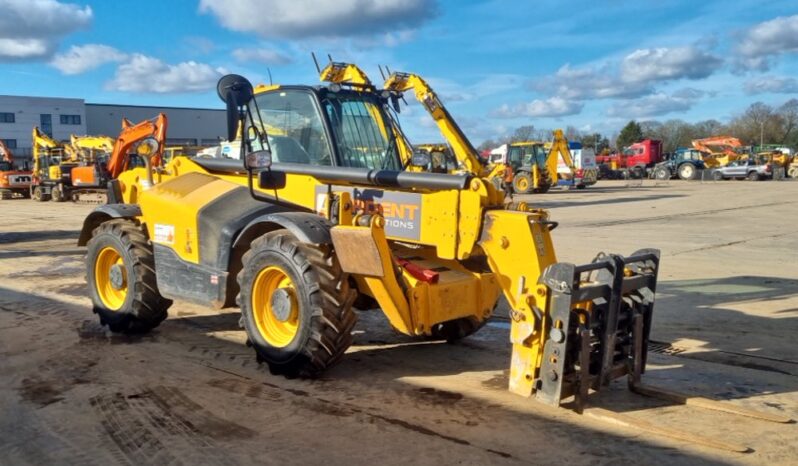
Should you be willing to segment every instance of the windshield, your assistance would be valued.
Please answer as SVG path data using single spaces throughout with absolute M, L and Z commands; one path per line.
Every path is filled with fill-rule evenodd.
M 322 103 L 330 122 L 340 157 L 340 166 L 376 169 L 388 169 L 397 170 L 401 169 L 396 141 L 390 119 L 386 116 L 381 102 L 371 95 L 352 92 L 328 93 Z

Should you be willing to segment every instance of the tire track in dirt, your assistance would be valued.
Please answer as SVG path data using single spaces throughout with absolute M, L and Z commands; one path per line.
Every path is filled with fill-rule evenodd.
M 124 456 L 133 464 L 174 465 L 205 463 L 209 464 L 230 465 L 239 464 L 218 447 L 215 439 L 250 438 L 256 433 L 244 427 L 217 417 L 173 387 L 144 387 L 141 391 L 126 395 L 120 392 L 93 396 L 90 400 L 104 430 Z

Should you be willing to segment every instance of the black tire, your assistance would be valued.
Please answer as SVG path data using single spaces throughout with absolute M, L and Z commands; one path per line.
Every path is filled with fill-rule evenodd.
M 747 176 L 746 179 L 750 181 L 759 181 L 761 178 L 759 174 L 755 171 L 751 171 Z
M 25 190 L 20 192 L 21 196 L 25 199 L 29 199 L 31 198 L 31 194 L 30 190 Z
M 685 180 L 691 180 L 695 179 L 698 173 L 697 168 L 693 165 L 689 163 L 685 163 L 678 167 L 677 172 L 680 179 Z
M 352 332 L 357 318 L 352 306 L 357 294 L 350 288 L 348 277 L 341 269 L 332 249 L 302 243 L 285 230 L 278 230 L 264 235 L 254 240 L 242 259 L 242 269 L 237 276 L 240 292 L 238 299 L 246 332 L 259 360 L 268 364 L 271 372 L 289 377 L 316 377 L 339 361 L 352 341 Z M 253 288 L 258 274 L 268 266 L 278 266 L 290 279 L 295 290 L 297 327 L 291 339 L 281 347 L 270 344 L 258 329 L 253 309 Z
M 53 202 L 62 202 L 66 201 L 66 199 L 64 195 L 63 186 L 59 185 L 54 187 L 51 190 L 51 198 Z
M 37 186 L 33 188 L 32 197 L 33 200 L 39 202 L 45 202 L 49 200 L 50 198 L 49 194 L 44 194 L 42 188 L 39 186 Z
M 715 171 L 712 176 L 714 180 L 719 181 L 723 180 L 724 178 L 721 172 Z
M 668 169 L 663 167 L 660 167 L 654 170 L 654 178 L 661 181 L 669 180 L 671 177 L 670 169 L 669 171 Z
M 512 185 L 514 193 L 519 194 L 528 194 L 532 192 L 533 188 L 533 182 L 532 178 L 530 174 L 525 172 L 520 172 L 513 177 Z
M 106 222 L 97 227 L 87 245 L 87 281 L 94 312 L 98 315 L 102 325 L 107 325 L 111 331 L 125 333 L 144 333 L 158 326 L 167 316 L 167 311 L 173 302 L 161 296 L 157 287 L 153 253 L 144 229 L 134 221 L 123 219 L 115 219 Z M 101 300 L 95 273 L 95 264 L 101 251 L 109 247 L 114 249 L 121 257 L 126 275 L 127 292 L 123 303 L 118 310 L 111 309 Z
M 458 341 L 475 333 L 482 328 L 486 324 L 488 319 L 479 320 L 473 317 L 467 317 L 440 323 L 433 326 L 431 330 L 431 335 L 427 340 L 444 340 L 451 343 Z

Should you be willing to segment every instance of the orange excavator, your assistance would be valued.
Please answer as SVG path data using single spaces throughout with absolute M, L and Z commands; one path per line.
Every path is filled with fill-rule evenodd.
M 9 199 L 13 198 L 15 194 L 25 197 L 30 197 L 30 187 L 32 176 L 31 171 L 23 171 L 15 169 L 13 153 L 0 138 L 0 199 Z
M 122 131 L 114 143 L 111 155 L 107 159 L 98 158 L 91 164 L 76 167 L 71 170 L 71 185 L 65 193 L 69 193 L 67 197 L 75 201 L 91 203 L 106 203 L 108 195 L 107 191 L 112 188 L 113 182 L 121 173 L 134 166 L 143 166 L 151 160 L 154 166 L 160 166 L 165 143 L 167 128 L 167 116 L 161 112 L 157 117 L 135 124 L 123 118 Z M 133 151 L 138 152 L 144 150 L 149 154 L 156 156 L 139 158 Z
M 742 142 L 737 138 L 729 136 L 717 136 L 706 138 L 693 140 L 692 144 L 694 148 L 704 153 L 704 162 L 707 168 L 716 168 L 724 166 L 737 159 L 739 155 L 735 149 L 743 146 Z

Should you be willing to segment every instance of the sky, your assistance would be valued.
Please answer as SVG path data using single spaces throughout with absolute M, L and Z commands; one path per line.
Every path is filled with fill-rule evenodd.
M 387 65 L 391 70 L 417 73 L 428 81 L 474 144 L 504 136 L 520 125 L 550 128 L 573 126 L 585 132 L 616 133 L 628 120 L 728 120 L 757 100 L 776 106 L 798 95 L 798 1 L 622 0 L 587 1 L 323 0 L 0 0 L 0 94 L 82 98 L 91 103 L 223 108 L 214 90 L 220 76 L 231 72 L 244 75 L 254 83 L 273 81 L 282 84 L 317 84 L 319 79 L 310 54 L 359 65 L 377 84 L 382 82 L 377 65 Z M 442 141 L 431 118 L 408 97 L 409 104 L 399 117 L 412 142 Z

